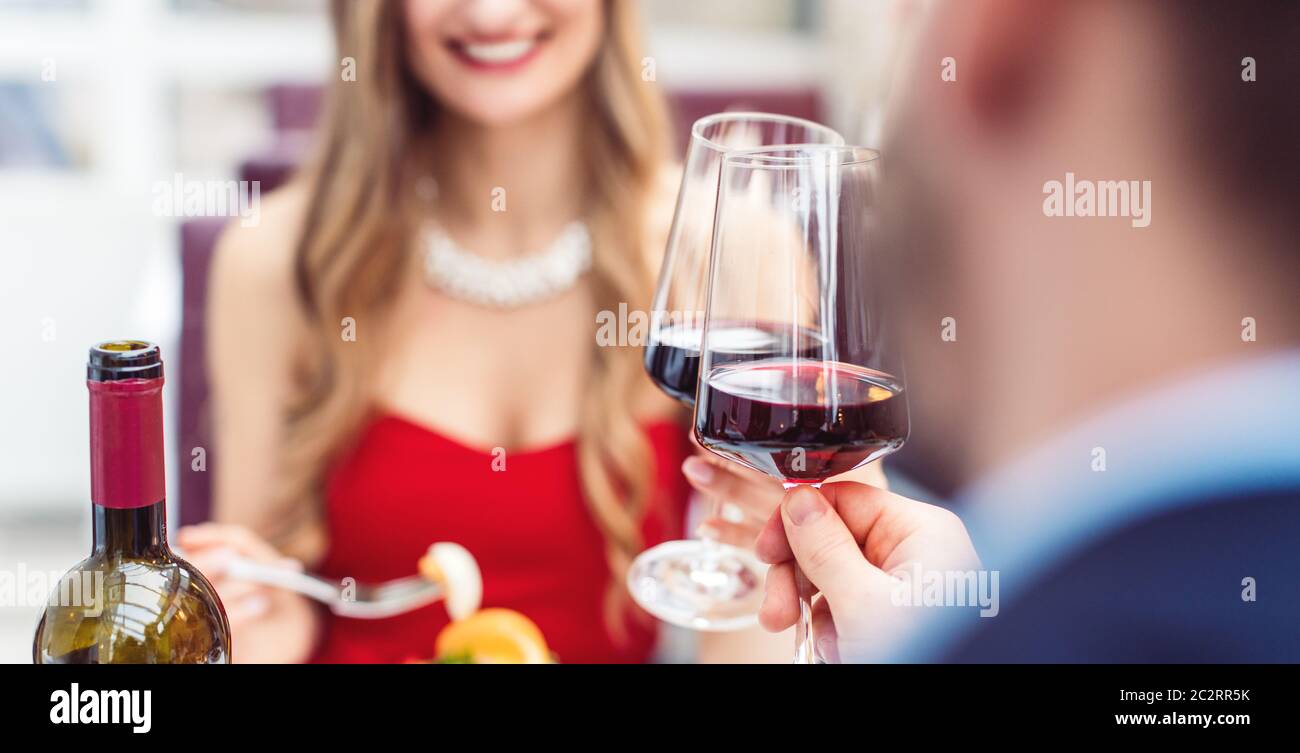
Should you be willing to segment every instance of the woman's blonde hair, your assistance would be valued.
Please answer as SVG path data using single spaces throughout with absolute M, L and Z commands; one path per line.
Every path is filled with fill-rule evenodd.
M 332 11 L 339 57 L 355 59 L 356 81 L 335 80 L 328 97 L 320 153 L 302 175 L 310 194 L 293 264 L 298 299 L 312 324 L 313 341 L 289 417 L 283 503 L 271 519 L 282 523 L 270 536 L 285 550 L 309 557 L 322 549 L 321 494 L 326 467 L 355 439 L 370 410 L 367 378 L 382 353 L 385 303 L 392 300 L 411 264 L 416 212 L 412 197 L 417 179 L 407 167 L 421 134 L 427 134 L 438 114 L 438 104 L 408 70 L 401 3 L 376 0 L 333 0 Z M 646 209 L 666 147 L 667 129 L 661 93 L 642 78 L 639 26 L 632 0 L 607 0 L 605 39 L 582 84 L 591 112 L 584 144 L 587 217 L 595 254 L 589 280 L 594 299 L 591 377 L 583 393 L 577 449 L 580 476 L 590 513 L 603 535 L 612 576 L 606 620 L 614 636 L 621 632 L 622 578 L 630 559 L 641 549 L 640 522 L 647 512 L 654 473 L 652 449 L 633 411 L 633 396 L 643 375 L 638 349 L 595 346 L 595 310 L 647 308 L 653 281 L 644 261 Z M 345 343 L 339 332 L 346 316 L 368 329 L 365 335 Z

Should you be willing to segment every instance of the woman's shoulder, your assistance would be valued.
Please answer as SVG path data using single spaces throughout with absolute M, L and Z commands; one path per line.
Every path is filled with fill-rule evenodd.
M 306 185 L 294 183 L 262 197 L 256 222 L 246 224 L 236 221 L 229 222 L 218 239 L 209 277 L 209 327 L 237 336 L 258 333 L 257 341 L 276 342 L 277 347 L 296 341 L 304 328 L 306 320 L 298 303 L 294 278 L 295 250 L 307 208 L 308 192 Z
M 305 184 L 292 183 L 273 192 L 262 198 L 255 223 L 232 221 L 225 226 L 217 242 L 213 264 L 213 283 L 230 282 L 243 289 L 254 288 L 264 292 L 290 292 L 292 288 L 294 253 L 307 208 L 308 190 Z

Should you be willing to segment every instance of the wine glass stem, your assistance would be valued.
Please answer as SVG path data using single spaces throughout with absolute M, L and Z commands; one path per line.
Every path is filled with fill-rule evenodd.
M 815 591 L 812 584 L 796 561 L 795 566 L 795 577 L 799 606 L 799 616 L 796 625 L 796 638 L 795 653 L 792 664 L 817 664 L 812 621 L 812 598 Z M 784 481 L 783 486 L 787 491 L 799 484 Z M 809 484 L 814 488 L 821 489 L 821 482 Z
M 699 533 L 699 537 L 703 541 L 706 548 L 709 552 L 716 551 L 719 547 L 719 543 L 711 526 L 706 525 Z M 719 497 L 713 496 L 707 497 L 708 516 L 706 520 L 722 518 L 723 512 L 723 502 Z
M 813 590 L 812 585 L 800 567 L 795 565 L 795 577 L 799 603 L 799 615 L 796 627 L 796 640 L 794 664 L 817 664 L 812 626 L 812 598 Z

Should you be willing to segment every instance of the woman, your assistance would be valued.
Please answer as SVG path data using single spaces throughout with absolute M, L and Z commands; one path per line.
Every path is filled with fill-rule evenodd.
M 223 550 L 365 583 L 411 575 L 423 550 L 435 540 L 460 542 L 476 556 L 484 573 L 484 604 L 516 608 L 537 622 L 561 662 L 644 661 L 653 649 L 654 624 L 632 606 L 621 583 L 626 565 L 642 548 L 681 533 L 688 483 L 749 510 L 760 522 L 781 498 L 779 485 L 691 455 L 684 417 L 644 376 L 638 347 L 596 347 L 596 311 L 648 308 L 678 180 L 665 166 L 666 132 L 659 90 L 643 79 L 632 3 L 621 0 L 572 0 L 345 2 L 332 3 L 341 63 L 324 126 L 323 150 L 312 168 L 264 203 L 261 226 L 228 230 L 214 266 L 209 320 L 217 444 L 214 461 L 217 522 L 181 531 L 180 543 L 217 585 L 230 615 L 237 661 L 399 661 L 430 656 L 434 636 L 448 618 L 440 605 L 381 622 L 332 618 L 297 596 L 224 577 Z M 786 659 L 787 641 L 758 633 L 701 637 L 700 659 Z M 751 543 L 758 527 L 713 522 L 733 539 Z M 495 278 L 477 274 L 485 261 L 499 265 Z M 527 261 L 546 257 L 546 275 Z M 502 291 L 501 273 L 518 283 Z

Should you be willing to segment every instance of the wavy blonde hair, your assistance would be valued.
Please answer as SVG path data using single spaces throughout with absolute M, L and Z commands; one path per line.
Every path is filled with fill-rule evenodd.
M 356 82 L 335 81 L 328 97 L 320 152 L 302 174 L 309 197 L 294 259 L 295 287 L 313 334 L 309 359 L 300 376 L 288 423 L 287 452 L 279 514 L 267 517 L 282 522 L 268 535 L 285 550 L 309 558 L 323 549 L 321 490 L 326 468 L 354 440 L 370 412 L 368 376 L 383 353 L 385 307 L 412 269 L 412 243 L 420 207 L 410 199 L 417 179 L 405 165 L 438 114 L 438 104 L 408 70 L 401 3 L 375 0 L 334 0 L 331 4 L 339 56 L 355 58 Z M 642 80 L 639 24 L 632 0 L 606 0 L 606 33 L 597 57 L 581 83 L 592 113 L 584 143 L 587 220 L 595 254 L 589 280 L 594 299 L 591 377 L 582 401 L 576 450 L 586 505 L 604 537 L 612 577 L 605 611 L 612 634 L 621 633 L 622 579 L 629 561 L 643 547 L 639 523 L 648 511 L 653 475 L 653 453 L 631 405 L 643 377 L 639 349 L 595 347 L 595 311 L 647 306 L 653 280 L 642 257 L 647 237 L 644 218 L 667 146 L 665 108 L 658 88 Z M 345 343 L 338 335 L 345 316 L 367 324 L 367 335 Z

